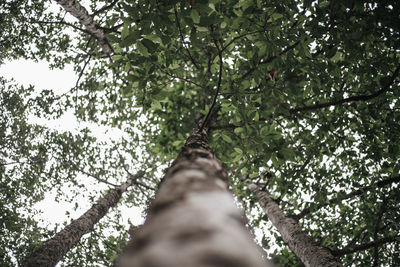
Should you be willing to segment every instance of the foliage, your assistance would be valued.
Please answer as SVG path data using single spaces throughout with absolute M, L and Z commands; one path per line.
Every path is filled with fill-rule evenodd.
M 66 96 L 46 98 L 43 94 L 37 99 L 45 105 L 59 105 L 58 113 L 51 109 L 43 111 L 48 116 L 58 116 L 72 108 L 80 120 L 121 129 L 126 135 L 119 150 L 132 160 L 139 156 L 133 152 L 139 146 L 146 158 L 152 157 L 162 164 L 168 164 L 176 155 L 195 122 L 208 113 L 211 107 L 219 113 L 211 125 L 210 143 L 217 157 L 224 162 L 231 175 L 231 186 L 239 198 L 249 207 L 251 199 L 240 178 L 246 173 L 261 186 L 267 186 L 287 214 L 295 215 L 308 208 L 314 211 L 300 219 L 300 223 L 318 242 L 334 251 L 397 235 L 399 231 L 398 181 L 380 186 L 377 182 L 399 176 L 400 133 L 399 92 L 400 3 L 395 1 L 310 1 L 210 0 L 127 1 L 107 2 L 92 1 L 90 7 L 95 19 L 106 33 L 114 52 L 110 58 L 104 56 L 95 40 L 74 21 L 52 24 L 48 29 L 33 23 L 28 26 L 35 30 L 19 32 L 25 41 L 21 43 L 8 43 L 8 56 L 46 59 L 58 67 L 70 61 L 82 78 Z M 398 258 L 395 253 L 399 238 L 382 245 L 342 256 L 340 260 L 349 265 L 367 265 L 375 260 L 378 252 L 380 266 L 396 266 Z M 19 143 L 2 159 L 27 157 L 17 151 L 40 151 L 40 147 L 54 147 L 55 140 L 72 140 L 67 132 L 56 138 L 43 129 L 36 129 L 47 143 L 23 149 L 30 138 L 27 134 L 18 136 Z M 65 151 L 63 158 L 73 154 L 75 164 L 90 166 L 100 151 L 91 140 L 93 150 L 82 150 L 83 138 L 73 142 L 77 151 Z M 0 23 L 24 30 L 21 18 L 28 11 L 38 20 L 44 13 L 44 5 L 32 1 L 33 5 L 9 15 L 16 19 Z M 27 167 L 33 178 L 19 177 L 24 191 L 39 186 L 38 180 L 45 167 L 34 164 Z M 287 248 L 282 248 L 273 255 L 282 265 L 298 263 Z M 120 174 L 123 165 L 112 165 L 110 156 L 101 167 L 112 176 Z M 11 116 L 27 127 L 22 113 L 14 112 Z M 9 203 L 17 204 L 16 198 L 31 193 L 16 191 Z M 57 21 L 64 16 L 63 12 L 51 14 L 47 19 Z M 139 204 L 145 203 L 150 196 L 143 194 L 134 199 Z M 51 184 L 62 183 L 56 176 L 49 175 L 46 181 Z M 371 186 L 361 193 L 346 199 L 344 195 Z M 43 41 L 43 36 L 54 39 L 54 47 Z M 14 133 L 20 126 L 1 125 Z M 20 108 L 26 107 L 25 96 L 20 94 Z M 158 181 L 158 177 L 145 181 L 152 186 Z M 16 165 L 16 171 L 22 172 L 24 165 Z M 261 213 L 256 220 L 266 220 Z M 73 181 L 75 175 L 64 175 Z M 33 194 L 29 201 L 38 201 Z M 5 182 L 6 187 L 18 188 Z M 15 101 L 8 97 L 4 102 Z

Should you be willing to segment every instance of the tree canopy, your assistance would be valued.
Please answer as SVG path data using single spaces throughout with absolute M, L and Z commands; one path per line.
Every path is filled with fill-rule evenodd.
M 83 173 L 99 184 L 111 186 L 119 183 L 136 170 L 146 170 L 146 175 L 131 188 L 119 205 L 145 206 L 153 197 L 163 171 L 174 159 L 194 126 L 201 119 L 210 119 L 209 145 L 229 172 L 230 187 L 249 218 L 249 225 L 261 238 L 260 242 L 278 266 L 302 266 L 301 261 L 290 251 L 257 203 L 257 199 L 245 185 L 245 177 L 269 192 L 285 213 L 293 217 L 314 240 L 329 250 L 347 266 L 397 266 L 400 262 L 400 188 L 400 82 L 400 1 L 310 0 L 267 1 L 255 0 L 82 1 L 93 21 L 86 27 L 54 1 L 33 1 L 6 1 L 0 5 L 0 63 L 16 59 L 45 60 L 56 69 L 71 63 L 79 77 L 75 87 L 65 94 L 57 95 L 49 88 L 24 87 L 2 78 L 0 97 L 0 222 L 1 226 L 0 253 L 3 266 L 13 266 L 57 230 L 42 228 L 32 217 L 36 211 L 32 208 L 50 189 L 70 185 L 72 194 L 58 193 L 58 198 L 103 193 L 85 191 L 85 184 L 76 176 Z M 110 265 L 124 244 L 128 233 L 120 223 L 118 207 L 112 211 L 118 215 L 105 217 L 63 261 L 62 265 L 91 266 Z M 78 132 L 63 132 L 32 123 L 29 116 L 58 119 L 71 110 L 78 120 L 117 129 L 122 133 L 118 140 L 106 143 L 96 139 L 90 126 Z M 93 29 L 104 34 L 95 36 Z

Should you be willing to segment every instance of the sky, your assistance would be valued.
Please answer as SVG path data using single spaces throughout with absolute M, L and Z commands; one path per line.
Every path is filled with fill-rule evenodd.
M 36 90 L 51 89 L 57 94 L 62 94 L 69 91 L 75 84 L 77 79 L 77 75 L 73 70 L 72 66 L 68 65 L 63 70 L 55 69 L 50 69 L 48 62 L 36 62 L 25 60 L 16 60 L 11 62 L 7 62 L 0 66 L 0 76 L 9 79 L 14 79 L 16 83 L 26 86 L 30 85 L 34 85 Z M 74 199 L 74 201 L 68 201 L 62 200 L 58 202 L 55 199 L 58 191 L 54 190 L 46 193 L 45 198 L 34 206 L 39 212 L 35 217 L 38 221 L 42 221 L 41 226 L 50 229 L 54 228 L 57 224 L 62 225 L 63 222 L 70 222 L 71 219 L 76 219 L 91 207 L 93 203 L 88 198 L 84 196 L 80 199 Z M 118 139 L 123 133 L 119 130 L 97 125 L 93 123 L 85 123 L 77 121 L 72 111 L 56 120 L 49 120 L 30 116 L 31 122 L 41 124 L 53 129 L 65 131 L 77 132 L 80 127 L 88 127 L 93 130 L 93 134 L 101 141 L 108 141 Z M 121 205 L 117 208 L 121 211 L 121 223 L 128 228 L 128 220 L 135 225 L 139 225 L 144 222 L 143 209 L 136 207 L 129 208 Z M 88 191 L 104 192 L 108 187 L 82 175 L 77 178 L 84 183 Z M 264 232 L 259 228 L 255 230 L 256 239 L 260 242 Z M 79 203 L 78 209 L 74 210 L 75 202 Z M 70 191 L 66 185 L 62 192 Z M 65 214 L 68 210 L 69 215 Z M 274 236 L 269 235 L 271 239 Z M 274 250 L 277 247 L 273 246 Z
M 62 70 L 58 69 L 50 69 L 48 62 L 37 62 L 26 60 L 16 60 L 0 65 L 0 75 L 8 80 L 14 79 L 16 83 L 24 86 L 33 85 L 36 90 L 51 89 L 57 94 L 62 94 L 69 91 L 75 84 L 77 79 L 77 75 L 73 70 L 72 66 L 68 65 Z M 93 205 L 86 197 L 71 202 L 65 201 L 56 202 L 55 199 L 58 191 L 54 190 L 47 193 L 44 200 L 36 204 L 35 208 L 41 211 L 36 218 L 43 221 L 43 227 L 52 227 L 65 221 L 69 221 L 66 211 L 69 211 L 72 219 L 77 218 Z M 85 123 L 77 121 L 72 111 L 56 120 L 49 120 L 32 116 L 29 117 L 30 121 L 56 130 L 76 132 L 79 128 L 88 127 L 93 130 L 93 134 L 97 137 L 99 141 L 108 141 L 118 139 L 123 133 L 119 130 L 103 126 L 99 126 L 93 123 Z M 122 212 L 122 223 L 128 226 L 128 219 L 135 225 L 142 224 L 144 220 L 141 209 L 134 207 L 130 208 L 124 207 L 118 207 Z M 84 176 L 81 176 L 77 178 L 84 182 L 89 191 L 104 192 L 108 187 Z M 76 201 L 81 203 L 76 211 L 72 210 Z M 68 192 L 69 188 L 65 187 L 64 191 Z
M 38 92 L 44 89 L 49 89 L 58 95 L 65 93 L 75 86 L 78 76 L 73 70 L 73 65 L 66 65 L 64 69 L 50 69 L 48 63 L 44 61 L 35 62 L 30 60 L 21 60 L 8 61 L 0 66 L 0 76 L 9 79 L 13 79 L 18 84 L 26 86 L 33 85 Z M 55 201 L 57 194 L 57 189 L 46 193 L 45 198 L 34 206 L 39 212 L 34 219 L 41 222 L 41 226 L 52 230 L 57 224 L 61 225 L 65 222 L 69 223 L 72 219 L 76 219 L 90 208 L 93 204 L 87 197 L 82 195 L 81 199 Z M 92 130 L 92 134 L 100 141 L 109 141 L 118 139 L 123 135 L 122 131 L 108 127 L 98 125 L 94 123 L 81 122 L 76 119 L 72 111 L 68 111 L 58 119 L 52 120 L 30 116 L 29 118 L 32 123 L 36 123 L 60 131 L 69 131 L 73 133 L 79 132 L 79 129 L 86 127 Z M 134 207 L 129 208 L 121 205 L 117 208 L 121 211 L 121 223 L 128 228 L 128 220 L 135 225 L 141 225 L 144 221 L 143 212 L 142 208 Z M 94 191 L 100 193 L 104 192 L 108 187 L 104 184 L 99 183 L 81 174 L 76 180 L 83 183 L 89 192 Z M 260 242 L 263 235 L 262 229 L 254 229 L 256 239 Z M 56 3 L 50 6 L 49 11 L 54 11 L 60 8 Z M 68 14 L 64 19 L 73 21 L 77 20 Z M 63 193 L 70 192 L 69 188 L 65 186 Z M 74 211 L 75 202 L 79 202 L 79 207 Z M 70 34 L 75 35 L 72 31 Z M 272 240 L 273 236 L 269 235 Z M 69 211 L 69 215 L 65 212 Z
M 75 84 L 78 77 L 73 70 L 72 66 L 68 65 L 63 70 L 57 69 L 50 69 L 47 62 L 37 62 L 26 60 L 16 60 L 0 65 L 0 75 L 6 79 L 13 79 L 17 84 L 26 86 L 33 85 L 38 92 L 44 89 L 51 89 L 56 94 L 60 95 L 70 90 Z M 57 189 L 46 193 L 43 201 L 39 202 L 33 207 L 40 212 L 34 217 L 43 228 L 52 229 L 58 224 L 59 225 L 77 218 L 89 209 L 93 204 L 86 195 L 79 199 L 75 199 L 71 201 L 62 200 L 56 201 L 57 193 Z M 43 125 L 55 130 L 77 132 L 79 128 L 88 127 L 93 130 L 92 134 L 101 141 L 106 141 L 115 140 L 122 136 L 122 132 L 119 130 L 97 125 L 93 123 L 85 123 L 77 121 L 72 111 L 57 119 L 51 120 L 30 116 L 30 122 Z M 139 225 L 144 222 L 143 209 L 138 207 L 128 207 L 121 205 L 117 208 L 121 211 L 121 223 L 128 229 L 128 220 L 135 225 Z M 81 175 L 77 178 L 80 183 L 83 183 L 89 192 L 94 191 L 101 193 L 107 190 L 107 186 Z M 255 235 L 260 243 L 263 234 L 261 229 L 255 229 Z M 66 185 L 62 192 L 67 193 L 71 191 Z M 75 202 L 79 203 L 79 207 L 74 211 Z

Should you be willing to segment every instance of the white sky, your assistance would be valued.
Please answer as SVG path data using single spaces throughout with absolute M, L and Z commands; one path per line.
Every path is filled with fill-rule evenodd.
M 25 60 L 15 60 L 17 61 L 7 62 L 0 66 L 0 76 L 9 79 L 13 78 L 17 84 L 26 86 L 30 85 L 34 85 L 36 90 L 51 89 L 57 94 L 65 93 L 75 86 L 77 76 L 73 71 L 72 66 L 66 66 L 64 70 L 55 69 L 51 70 L 46 62 L 36 62 Z M 68 220 L 67 211 L 71 213 L 71 218 L 73 219 L 78 217 L 91 207 L 92 203 L 87 198 L 76 199 L 72 202 L 63 201 L 57 202 L 54 200 L 57 194 L 56 189 L 47 193 L 44 200 L 36 204 L 35 208 L 42 211 L 37 218 L 44 221 L 44 226 L 48 225 L 51 228 L 58 224 Z M 41 124 L 53 129 L 75 132 L 80 128 L 89 126 L 93 130 L 93 134 L 101 141 L 108 141 L 117 139 L 122 136 L 122 131 L 94 124 L 84 123 L 77 121 L 72 112 L 68 112 L 58 120 L 50 120 L 34 117 L 30 118 L 31 122 Z M 128 218 L 135 225 L 143 223 L 144 218 L 142 217 L 140 208 L 135 208 L 119 207 L 122 212 L 122 223 L 127 226 Z M 79 176 L 78 179 L 85 182 L 88 191 L 103 192 L 108 187 L 84 176 Z M 74 204 L 76 201 L 80 204 L 77 210 L 73 211 Z M 70 190 L 65 186 L 65 193 Z
M 64 70 L 54 69 L 50 69 L 48 63 L 44 62 L 36 62 L 25 60 L 17 60 L 0 65 L 0 76 L 9 79 L 14 79 L 16 83 L 25 86 L 34 85 L 36 90 L 51 89 L 56 94 L 62 94 L 68 91 L 75 86 L 77 76 L 74 72 L 72 66 L 67 65 Z M 41 211 L 36 218 L 43 220 L 43 227 L 48 227 L 53 228 L 57 224 L 62 225 L 63 222 L 77 218 L 90 208 L 93 203 L 86 197 L 79 199 L 75 199 L 71 202 L 65 201 L 56 202 L 55 199 L 57 193 L 55 189 L 45 194 L 45 199 L 33 207 Z M 44 125 L 50 128 L 65 131 L 77 132 L 79 128 L 88 126 L 93 130 L 93 134 L 101 141 L 108 141 L 117 139 L 123 135 L 122 131 L 94 124 L 84 123 L 77 121 L 72 111 L 67 113 L 57 120 L 50 120 L 34 117 L 29 118 L 32 122 Z M 119 206 L 122 216 L 122 222 L 127 228 L 128 220 L 135 225 L 139 225 L 143 223 L 142 209 L 135 207 L 129 208 L 125 206 Z M 77 179 L 84 182 L 88 191 L 103 192 L 106 190 L 107 186 L 100 184 L 93 179 L 83 176 L 78 176 Z M 259 243 L 263 234 L 262 229 L 255 229 L 255 233 Z M 79 203 L 79 208 L 74 212 L 75 201 Z M 70 191 L 66 186 L 64 192 Z M 69 217 L 66 213 L 66 210 L 70 212 Z

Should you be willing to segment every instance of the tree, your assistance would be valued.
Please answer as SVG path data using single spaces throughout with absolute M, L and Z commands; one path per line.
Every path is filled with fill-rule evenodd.
M 124 253 L 119 259 L 117 265 L 122 267 L 135 266 L 258 266 L 270 266 L 262 257 L 261 251 L 253 243 L 247 230 L 244 226 L 245 221 L 243 216 L 234 205 L 233 197 L 228 193 L 227 174 L 223 166 L 214 156 L 208 144 L 207 137 L 208 127 L 205 120 L 204 123 L 194 128 L 176 159 L 168 170 L 162 181 L 158 192 L 148 211 L 146 222 L 134 234 Z
M 21 33 L 26 43 L 42 48 L 38 50 L 23 49 L 17 56 L 27 57 L 29 53 L 45 59 L 44 50 L 51 54 L 58 49 L 38 40 L 47 34 L 56 40 L 75 40 L 56 58 L 48 57 L 57 67 L 72 61 L 80 78 L 76 86 L 64 96 L 43 95 L 36 100 L 45 107 L 44 116 L 58 115 L 72 108 L 79 119 L 121 129 L 130 137 L 121 141 L 121 149 L 129 160 L 134 147 L 141 146 L 145 154 L 156 156 L 159 163 L 168 164 L 174 159 L 196 123 L 214 113 L 209 122 L 209 144 L 216 156 L 224 163 L 229 174 L 229 184 L 249 216 L 253 226 L 263 229 L 264 236 L 261 243 L 267 248 L 275 243 L 282 247 L 269 252 L 278 264 L 293 266 L 302 264 L 291 251 L 285 248 L 279 233 L 266 223 L 268 219 L 256 204 L 258 199 L 247 187 L 242 178 L 246 174 L 259 192 L 268 192 L 270 200 L 276 202 L 287 217 L 291 217 L 320 247 L 324 247 L 346 265 L 398 265 L 399 227 L 398 186 L 400 145 L 399 110 L 399 4 L 392 1 L 258 1 L 254 0 L 230 1 L 140 1 L 91 2 L 87 13 L 102 31 L 113 51 L 105 56 L 98 39 L 80 25 L 79 21 L 63 19 L 63 12 L 53 14 L 46 23 L 31 23 L 35 31 Z M 90 160 L 83 160 L 89 151 L 79 150 L 75 155 L 79 165 L 95 171 Z M 43 7 L 32 5 L 36 21 L 42 21 Z M 20 28 L 21 12 L 16 12 L 14 21 L 0 22 Z M 103 171 L 116 172 L 125 165 L 105 164 Z M 52 31 L 67 28 L 75 32 L 61 36 L 52 35 Z M 157 178 L 145 182 L 151 186 L 158 182 Z M 139 202 L 147 202 L 147 197 L 143 194 Z M 31 164 L 25 168 L 34 170 L 35 165 Z M 2 161 L 9 164 L 8 158 L 3 156 Z M 43 25 L 51 25 L 47 33 Z M 53 112 L 56 105 L 63 107 Z M 55 163 L 46 161 L 46 167 Z M 16 47 L 9 43 L 9 49 Z M 47 181 L 54 181 L 50 175 Z
M 115 187 L 96 203 L 86 212 L 77 219 L 73 221 L 66 227 L 55 235 L 55 236 L 48 240 L 30 255 L 26 259 L 23 266 L 55 266 L 65 255 L 68 251 L 78 243 L 83 235 L 88 233 L 93 230 L 94 226 L 108 211 L 108 210 L 116 205 L 120 199 L 122 195 L 130 186 L 136 182 L 136 180 L 145 173 L 141 172 L 130 177 L 125 183 Z

